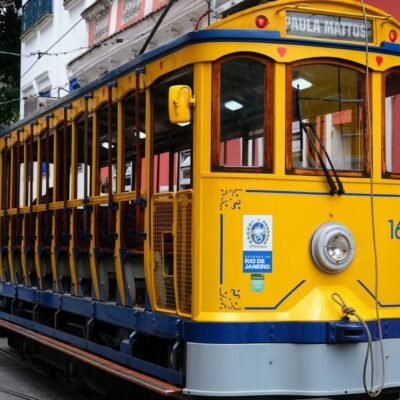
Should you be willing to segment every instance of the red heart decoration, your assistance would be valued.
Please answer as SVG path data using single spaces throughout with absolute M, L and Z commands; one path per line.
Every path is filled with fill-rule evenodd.
M 287 49 L 283 47 L 278 47 L 277 52 L 278 50 L 278 52 L 281 57 L 284 57 L 287 51 Z
M 163 61 L 161 61 L 160 64 L 160 68 L 162 71 L 163 67 Z
M 383 61 L 383 57 L 379 56 L 378 57 L 377 55 L 376 60 L 379 67 L 381 65 Z

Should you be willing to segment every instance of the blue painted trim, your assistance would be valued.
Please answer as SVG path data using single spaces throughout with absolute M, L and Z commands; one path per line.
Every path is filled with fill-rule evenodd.
M 87 318 L 93 318 L 122 328 L 131 329 L 135 329 L 143 333 L 169 339 L 175 340 L 176 336 L 176 324 L 178 317 L 165 314 L 155 313 L 141 309 L 120 306 L 115 304 L 96 301 L 89 298 L 78 297 L 47 291 L 42 291 L 35 288 L 29 288 L 7 283 L 0 283 L 0 295 L 6 297 L 13 299 L 22 300 L 34 304 L 39 303 L 41 306 L 55 310 L 57 309 Z
M 64 311 L 101 321 L 149 335 L 176 341 L 177 335 L 178 320 L 181 328 L 178 334 L 182 342 L 229 344 L 264 343 L 337 343 L 331 328 L 347 323 L 342 321 L 294 322 L 219 322 L 194 322 L 175 315 L 169 315 L 106 303 L 99 302 L 77 297 L 15 286 L 11 284 L 0 284 L 0 295 L 18 299 L 26 298 L 31 300 L 33 305 L 37 301 L 43 306 L 49 307 L 55 311 L 59 308 Z M 400 318 L 382 320 L 383 334 L 385 339 L 393 338 L 400 339 Z M 22 324 L 30 329 L 38 329 L 33 321 L 4 312 L 0 312 L 0 317 L 18 323 L 25 322 Z M 291 290 L 273 307 L 257 308 L 261 310 L 273 310 L 279 307 L 285 300 L 305 283 L 304 279 Z M 40 326 L 40 331 L 49 336 L 55 335 L 53 328 Z M 71 335 L 67 341 L 74 345 L 81 345 L 80 338 Z M 375 321 L 370 321 L 369 326 L 375 338 L 377 334 L 377 326 Z M 121 352 L 126 353 L 125 346 L 121 345 Z M 393 307 L 398 305 L 380 305 L 384 307 Z M 358 341 L 363 341 L 365 336 L 361 336 Z
M 246 307 L 245 306 L 245 310 L 274 310 L 278 309 L 280 305 L 298 289 L 307 281 L 305 280 L 303 280 L 300 282 L 283 297 L 275 306 L 255 307 L 250 306 Z
M 162 315 L 150 312 L 137 313 L 141 316 L 135 321 L 135 309 L 126 309 L 132 311 L 130 322 L 123 323 L 118 319 L 119 313 L 118 306 L 104 306 L 104 312 L 112 314 L 117 326 L 126 326 L 137 331 L 160 337 L 167 330 L 171 331 L 169 339 L 176 339 L 176 326 L 178 319 L 182 322 L 182 342 L 221 344 L 272 343 L 336 343 L 340 341 L 334 336 L 339 334 L 332 332 L 332 327 L 345 326 L 346 321 L 303 322 L 248 322 L 244 323 L 238 322 L 195 322 L 183 319 L 176 316 Z M 48 336 L 58 338 L 78 347 L 87 349 L 88 342 L 83 339 L 34 322 L 2 311 L 0 314 L 0 318 L 19 324 L 42 333 Z M 400 339 L 400 319 L 387 319 L 382 321 L 383 335 L 384 339 Z M 120 362 L 122 355 L 130 352 L 123 343 L 119 352 L 114 350 L 98 348 L 94 350 L 97 354 L 107 354 L 107 358 Z M 372 333 L 373 339 L 378 338 L 377 325 L 375 321 L 369 321 L 368 325 Z M 146 372 L 151 373 L 142 366 L 138 366 L 130 361 L 129 365 Z M 358 340 L 359 342 L 366 340 L 363 334 Z M 353 327 L 354 323 L 350 322 L 349 328 Z M 113 323 L 111 319 L 107 321 Z
M 286 45 L 299 45 L 340 49 L 345 49 L 365 52 L 365 46 L 363 45 L 322 41 L 320 40 L 281 38 L 279 31 L 258 30 L 244 29 L 210 29 L 194 32 L 190 32 L 176 39 L 153 50 L 151 50 L 99 78 L 85 86 L 64 97 L 59 101 L 37 112 L 5 129 L 0 131 L 0 137 L 48 113 L 83 96 L 115 79 L 134 71 L 137 67 L 142 67 L 149 63 L 189 45 L 210 42 L 233 42 L 274 43 Z M 399 47 L 389 46 L 385 41 L 381 47 L 373 46 L 369 46 L 369 53 L 392 54 L 396 55 L 400 54 Z
M 339 336 L 340 332 L 337 332 L 337 326 L 343 327 L 348 323 L 350 329 L 353 329 L 355 324 L 353 321 L 340 320 L 338 321 L 316 322 L 271 322 L 237 323 L 232 322 L 226 323 L 184 323 L 184 338 L 185 342 L 197 343 L 218 344 L 281 343 L 306 344 L 323 344 L 344 342 Z M 384 339 L 400 339 L 400 319 L 388 319 L 386 320 L 381 320 Z M 371 332 L 373 340 L 379 339 L 379 333 L 376 321 L 368 321 L 367 324 Z M 356 342 L 367 342 L 367 335 L 361 335 Z
M 67 343 L 84 350 L 89 351 L 103 357 L 142 372 L 165 380 L 171 383 L 183 386 L 184 378 L 181 373 L 153 364 L 119 351 L 114 350 L 110 348 L 67 333 L 23 318 L 0 311 L 0 318 L 20 325 L 28 329 L 36 331 L 45 335 Z
M 13 298 L 17 296 L 17 291 L 18 287 L 15 285 L 8 283 L 4 283 L 0 284 L 0 291 L 1 295 L 2 295 L 9 298 Z
M 223 214 L 220 214 L 220 285 L 224 284 L 223 283 L 223 269 L 224 257 L 223 259 L 224 253 L 223 255 L 224 249 L 224 219 Z
M 400 53 L 400 45 L 396 43 L 388 42 L 382 42 L 381 47 L 383 49 L 391 52 Z
M 376 301 L 376 297 L 372 291 L 360 280 L 356 280 L 370 296 Z M 400 306 L 400 304 L 385 304 L 381 303 L 378 299 L 378 303 L 379 307 L 384 308 L 399 308 Z
M 247 189 L 246 191 L 247 193 L 270 194 L 275 194 L 296 195 L 300 195 L 323 196 L 327 196 L 331 197 L 332 195 L 328 192 L 322 192 L 302 191 L 280 190 L 269 190 Z M 370 193 L 351 193 L 347 192 L 340 196 L 343 197 L 363 197 L 386 198 L 400 198 L 400 194 L 390 194 L 386 193 L 380 194 L 375 193 L 371 195 Z

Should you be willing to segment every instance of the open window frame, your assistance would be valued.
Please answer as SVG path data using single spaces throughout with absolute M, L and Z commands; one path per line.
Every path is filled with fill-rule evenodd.
M 211 171 L 253 173 L 271 173 L 273 164 L 273 123 L 274 75 L 274 63 L 269 59 L 260 55 L 248 53 L 236 53 L 225 56 L 214 62 L 212 68 L 212 116 Z M 221 69 L 224 64 L 238 60 L 248 60 L 264 67 L 263 110 L 263 131 L 261 135 L 255 136 L 253 138 L 263 138 L 262 161 L 260 165 L 251 166 L 245 165 L 229 165 L 222 158 L 227 154 L 221 151 L 221 146 L 225 144 L 221 134 L 221 123 L 222 103 L 223 101 L 221 91 Z M 230 138 L 228 135 L 226 142 L 230 139 L 243 139 L 244 135 L 241 136 L 234 132 Z M 244 90 L 250 90 L 242 80 L 238 82 L 234 82 Z M 242 158 L 241 164 L 245 164 L 242 157 L 247 157 L 246 151 L 241 148 L 240 155 Z M 247 122 L 242 120 L 237 122 L 245 124 Z M 231 123 L 235 123 L 233 118 Z M 241 96 L 245 93 L 239 93 Z M 253 145 L 253 154 L 255 145 Z

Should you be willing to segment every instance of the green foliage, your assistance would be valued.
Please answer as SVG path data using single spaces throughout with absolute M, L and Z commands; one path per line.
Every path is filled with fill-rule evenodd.
M 12 101 L 19 98 L 20 64 L 20 57 L 13 55 L 0 54 L 0 126 L 8 125 L 18 119 L 19 113 L 19 101 Z M 0 1 L 0 50 L 4 52 L 20 53 L 21 42 L 20 41 L 20 19 L 18 15 L 16 6 L 10 6 L 8 1 L 8 7 L 1 7 Z

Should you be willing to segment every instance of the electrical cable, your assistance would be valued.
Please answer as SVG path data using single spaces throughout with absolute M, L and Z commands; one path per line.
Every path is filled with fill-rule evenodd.
M 5 51 L 1 51 L 0 49 L 0 54 L 7 55 L 11 55 L 19 57 L 27 57 L 26 55 L 22 55 L 18 53 L 11 52 Z
M 13 98 L 15 99 L 11 99 L 3 102 L 0 102 L 0 106 L 3 105 L 8 104 L 14 102 L 24 100 L 19 98 Z
M 381 393 L 381 389 L 377 391 L 373 390 L 374 385 L 373 381 L 375 372 L 375 367 L 373 355 L 373 345 L 372 336 L 369 328 L 367 324 L 361 316 L 356 312 L 354 308 L 348 306 L 338 292 L 331 295 L 332 300 L 336 303 L 341 307 L 343 316 L 347 317 L 352 316 L 356 317 L 363 326 L 367 334 L 368 343 L 367 346 L 367 350 L 364 361 L 363 370 L 363 384 L 365 392 L 371 397 L 377 397 Z M 369 359 L 371 359 L 371 383 L 370 388 L 368 388 L 367 381 L 367 368 Z
M 368 31 L 368 23 L 364 0 L 360 0 L 362 10 L 365 29 L 365 54 L 366 58 L 365 65 L 365 96 L 366 100 L 367 126 L 367 130 L 369 134 L 370 164 L 370 208 L 372 231 L 372 236 L 374 259 L 375 281 L 375 305 L 376 321 L 378 326 L 379 344 L 380 342 L 381 367 L 382 373 L 380 386 L 376 389 L 372 386 L 367 392 L 369 396 L 374 398 L 380 395 L 385 385 L 385 362 L 383 340 L 382 328 L 379 309 L 379 269 L 375 219 L 374 190 L 373 174 L 374 170 L 372 151 L 373 142 L 372 135 L 371 107 L 370 100 L 370 85 L 369 81 L 370 77 L 369 70 L 369 54 Z M 374 373 L 371 370 L 371 376 Z M 374 362 L 372 358 L 370 362 Z
M 76 23 L 61 36 L 43 53 L 46 53 L 50 51 L 48 50 L 50 50 L 57 44 L 67 35 L 82 21 L 85 19 L 82 16 Z M 21 76 L 20 79 L 20 82 L 26 75 L 37 63 L 40 59 L 39 57 Z

